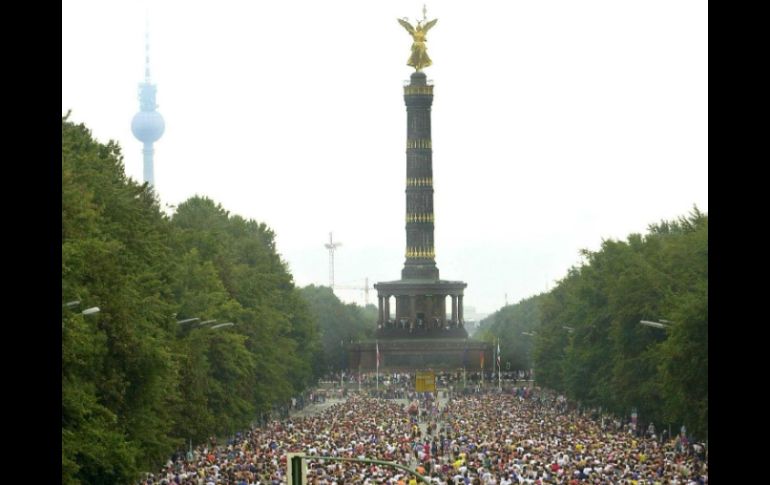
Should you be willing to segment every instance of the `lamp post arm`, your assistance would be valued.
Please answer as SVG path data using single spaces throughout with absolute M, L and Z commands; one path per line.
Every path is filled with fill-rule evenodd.
M 670 324 L 651 321 L 645 320 L 641 320 L 639 324 L 660 329 L 665 329 L 670 328 Z

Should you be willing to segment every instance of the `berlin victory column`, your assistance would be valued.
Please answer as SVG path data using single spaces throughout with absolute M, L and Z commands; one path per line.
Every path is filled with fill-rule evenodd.
M 441 280 L 435 260 L 432 149 L 431 132 L 431 108 L 433 100 L 433 84 L 427 80 L 423 69 L 431 65 L 426 46 L 426 34 L 436 24 L 437 19 L 428 21 L 423 8 L 423 19 L 412 25 L 405 19 L 397 19 L 414 39 L 407 65 L 414 68 L 409 84 L 403 87 L 407 114 L 406 163 L 406 203 L 405 226 L 406 237 L 405 260 L 400 280 L 381 282 L 374 285 L 378 295 L 378 319 L 376 336 L 382 358 L 381 365 L 391 368 L 429 367 L 440 368 L 458 368 L 479 358 L 479 351 L 491 353 L 488 344 L 469 340 L 463 318 L 463 292 L 467 284 L 461 281 Z M 376 358 L 375 342 L 361 342 L 350 347 L 350 367 L 371 368 Z M 395 302 L 395 315 L 391 317 L 391 302 Z M 447 313 L 447 297 L 451 302 L 451 311 Z

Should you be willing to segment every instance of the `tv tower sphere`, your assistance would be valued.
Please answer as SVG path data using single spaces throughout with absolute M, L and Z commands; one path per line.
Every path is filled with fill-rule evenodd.
M 161 114 L 156 111 L 140 111 L 133 117 L 131 125 L 132 132 L 136 138 L 144 143 L 152 143 L 160 139 L 164 132 L 165 128 L 165 123 Z

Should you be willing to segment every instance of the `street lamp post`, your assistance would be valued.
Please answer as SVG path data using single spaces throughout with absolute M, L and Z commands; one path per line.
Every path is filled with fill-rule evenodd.
M 81 305 L 81 300 L 72 300 L 61 305 L 63 309 L 71 310 Z M 86 316 L 93 315 L 100 312 L 100 308 L 95 306 L 96 307 L 91 307 L 79 312 L 81 315 Z M 63 331 L 64 328 L 64 318 L 62 318 L 62 322 L 61 327 Z M 64 315 L 61 316 L 64 317 Z
M 181 325 L 186 325 L 186 333 L 188 333 L 194 329 L 207 328 L 212 330 L 234 326 L 236 324 L 233 322 L 227 322 L 221 323 L 208 327 L 203 327 L 206 325 L 217 322 L 216 318 L 200 322 L 200 317 L 194 317 L 192 318 L 187 318 L 182 320 L 178 320 L 177 323 Z
M 189 334 L 195 326 L 197 322 L 201 321 L 199 317 L 193 317 L 191 318 L 187 318 L 180 320 L 175 321 L 179 326 L 180 331 L 180 335 L 189 335 Z
M 660 322 L 645 320 L 640 320 L 639 324 L 646 326 L 654 328 L 668 331 L 671 327 L 672 322 L 664 319 L 660 319 Z M 669 430 L 668 434 L 670 439 L 671 430 L 670 432 L 670 422 L 669 425 Z
M 643 325 L 655 328 L 662 329 L 667 329 L 671 327 L 672 322 L 665 320 L 661 320 L 661 322 L 650 321 L 646 320 L 640 320 L 640 324 Z
M 200 318 L 196 317 L 195 318 L 191 318 L 180 320 L 177 321 L 177 324 L 183 324 L 195 322 L 200 320 Z
M 62 307 L 68 309 L 72 309 L 81 305 L 81 300 L 73 300 L 63 304 Z M 92 315 L 100 312 L 100 308 L 95 306 L 96 307 L 91 307 L 79 312 L 83 315 Z

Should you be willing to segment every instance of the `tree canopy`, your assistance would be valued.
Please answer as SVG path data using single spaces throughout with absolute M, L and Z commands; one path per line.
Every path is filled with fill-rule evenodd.
M 518 367 L 528 364 L 532 355 L 538 383 L 563 392 L 586 405 L 600 407 L 626 417 L 634 409 L 645 422 L 683 424 L 693 433 L 706 439 L 708 435 L 708 216 L 695 208 L 688 216 L 651 225 L 646 235 L 630 234 L 625 241 L 605 240 L 598 251 L 582 251 L 584 263 L 574 268 L 550 291 L 502 309 L 483 322 L 482 339 L 500 338 L 503 360 L 510 359 Z M 663 323 L 663 328 L 648 327 L 639 323 L 643 320 Z M 533 334 L 534 349 L 523 334 Z
M 305 388 L 322 371 L 314 365 L 322 349 L 317 323 L 275 247 L 275 235 L 265 224 L 230 214 L 209 198 L 194 197 L 179 205 L 173 216 L 164 215 L 150 186 L 139 184 L 125 176 L 120 148 L 115 142 L 98 143 L 86 127 L 62 118 L 62 303 L 79 299 L 81 308 L 62 306 L 62 483 L 129 483 L 167 457 L 189 440 L 200 441 L 211 435 L 227 433 L 245 427 L 258 416 Z M 96 315 L 83 315 L 81 310 L 94 305 L 101 309 Z M 234 324 L 212 328 L 211 321 Z
M 330 287 L 309 285 L 300 290 L 300 295 L 310 308 L 312 315 L 316 318 L 323 350 L 316 364 L 320 368 L 328 372 L 346 368 L 348 363 L 346 359 L 345 345 L 352 341 L 364 340 L 373 336 L 376 327 L 377 309 L 372 305 L 363 308 L 354 304 L 344 304 L 335 296 Z
M 508 305 L 482 320 L 476 336 L 481 340 L 493 342 L 495 338 L 500 338 L 501 365 L 503 370 L 507 369 L 510 363 L 510 370 L 522 370 L 531 369 L 533 361 L 532 355 L 533 343 L 532 334 L 541 322 L 540 304 L 545 295 L 537 295 L 525 299 L 514 305 Z

